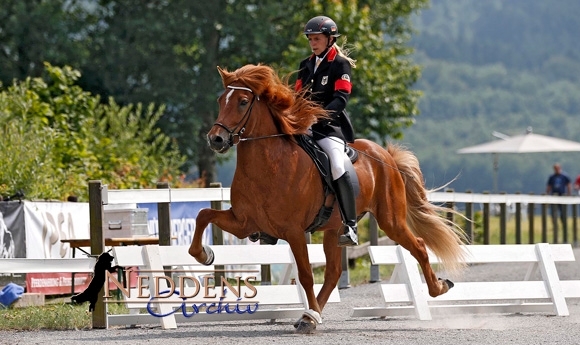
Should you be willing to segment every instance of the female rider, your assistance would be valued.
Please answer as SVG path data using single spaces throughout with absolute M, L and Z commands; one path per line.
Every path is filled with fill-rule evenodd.
M 336 44 L 336 39 L 340 36 L 337 25 L 331 18 L 324 16 L 317 16 L 308 21 L 304 28 L 304 33 L 308 39 L 312 54 L 301 62 L 295 87 L 297 91 L 307 87 L 306 97 L 321 104 L 329 112 L 330 118 L 319 121 L 312 126 L 313 139 L 318 143 L 330 159 L 334 191 L 337 198 L 343 221 L 343 232 L 339 238 L 338 246 L 358 246 L 356 205 L 351 179 L 343 164 L 346 154 L 346 142 L 354 142 L 354 136 L 353 129 L 345 109 L 352 89 L 351 78 L 351 67 L 355 67 L 355 61 Z

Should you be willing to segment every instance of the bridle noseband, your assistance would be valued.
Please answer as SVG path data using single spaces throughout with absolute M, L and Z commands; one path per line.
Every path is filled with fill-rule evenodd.
M 230 146 L 234 146 L 243 141 L 282 136 L 286 134 L 278 134 L 266 136 L 251 138 L 241 138 L 241 136 L 245 131 L 246 125 L 249 119 L 254 104 L 256 100 L 260 100 L 259 96 L 254 94 L 253 90 L 249 88 L 241 86 L 235 86 L 229 85 L 225 87 L 233 90 L 242 90 L 247 91 L 253 94 L 254 96 L 249 106 L 244 115 L 238 124 L 231 130 L 220 122 L 215 122 L 212 126 L 217 126 L 223 128 L 229 135 L 227 143 Z

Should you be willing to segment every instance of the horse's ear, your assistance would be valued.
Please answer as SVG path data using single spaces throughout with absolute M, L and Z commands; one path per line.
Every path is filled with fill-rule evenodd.
M 223 82 L 225 78 L 225 74 L 227 71 L 223 69 L 219 66 L 217 66 L 217 69 L 221 77 L 222 81 Z M 226 86 L 224 83 L 224 87 Z

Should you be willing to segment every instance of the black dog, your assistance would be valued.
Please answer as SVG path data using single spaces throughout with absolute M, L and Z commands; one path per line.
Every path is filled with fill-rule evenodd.
M 112 273 L 121 267 L 117 266 L 112 267 L 113 256 L 106 251 L 99 256 L 95 265 L 93 277 L 87 288 L 82 292 L 71 297 L 71 301 L 74 303 L 83 303 L 88 301 L 90 302 L 89 311 L 94 311 L 95 305 L 97 301 L 99 293 L 105 282 L 106 276 L 106 271 Z

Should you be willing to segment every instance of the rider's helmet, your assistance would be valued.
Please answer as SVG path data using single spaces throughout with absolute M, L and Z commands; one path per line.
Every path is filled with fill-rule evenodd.
M 337 25 L 331 18 L 324 16 L 318 16 L 313 18 L 308 21 L 304 28 L 304 35 L 313 34 L 319 34 L 321 33 L 327 35 L 327 36 L 338 37 L 340 36 Z

